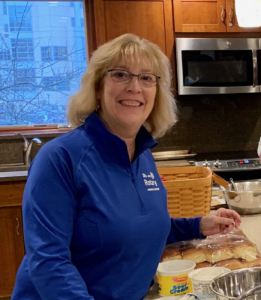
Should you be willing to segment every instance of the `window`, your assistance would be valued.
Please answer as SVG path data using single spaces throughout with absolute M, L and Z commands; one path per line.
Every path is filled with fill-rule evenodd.
M 9 33 L 8 24 L 5 24 L 4 27 L 4 37 L 7 38 L 9 37 Z
M 85 15 L 80 1 L 61 1 L 55 2 L 43 0 L 39 1 L 0 1 L 0 31 L 2 35 L 0 42 L 0 102 L 4 117 L 0 117 L 0 131 L 2 126 L 13 125 L 25 126 L 33 124 L 66 123 L 66 108 L 69 96 L 78 90 L 81 78 L 87 67 L 87 62 L 83 59 L 86 55 L 86 38 L 84 28 L 79 26 L 76 33 L 74 24 L 78 22 L 76 18 Z M 44 108 L 48 107 L 48 111 Z
M 84 24 L 84 20 L 85 19 L 81 18 L 81 25 L 83 28 Z
M 69 91 L 70 89 L 69 81 L 67 80 L 61 79 L 60 82 L 57 83 L 57 90 L 60 91 Z
M 6 15 L 7 15 L 7 10 L 6 1 L 3 1 L 3 14 Z
M 25 32 L 32 31 L 32 24 L 31 10 L 29 5 L 25 5 L 27 6 L 8 6 L 8 11 L 10 27 L 10 31 L 12 32 L 16 31 L 21 32 Z
M 33 61 L 34 59 L 33 39 L 31 38 L 24 39 L 20 38 L 16 39 L 11 39 L 11 45 L 12 55 L 13 59 L 14 59 L 20 62 L 27 61 Z
M 59 47 L 55 46 L 54 49 L 54 60 L 67 60 L 67 47 Z
M 69 80 L 65 77 L 60 76 L 58 77 L 43 77 L 42 80 L 42 85 L 44 90 L 49 91 L 70 91 L 70 84 Z
M 51 47 L 47 46 L 49 47 L 41 47 L 41 55 L 42 61 L 48 61 L 52 60 L 52 51 Z
M 18 69 L 20 68 L 16 69 L 14 76 L 14 90 L 19 91 L 28 91 L 33 90 L 36 88 L 35 75 L 35 70 L 34 68 L 26 69 Z
M 86 42 L 84 38 L 82 38 L 82 48 L 85 49 L 85 42 Z M 84 50 L 83 55 L 82 57 L 85 62 L 86 58 L 86 53 Z
M 0 49 L 0 61 L 3 61 L 10 60 L 10 52 L 7 50 L 2 49 L 1 51 Z

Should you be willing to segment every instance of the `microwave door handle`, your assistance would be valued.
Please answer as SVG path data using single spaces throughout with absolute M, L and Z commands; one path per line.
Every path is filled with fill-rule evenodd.
M 257 60 L 257 50 L 252 50 L 253 62 L 253 87 L 256 87 L 258 84 L 258 75 Z

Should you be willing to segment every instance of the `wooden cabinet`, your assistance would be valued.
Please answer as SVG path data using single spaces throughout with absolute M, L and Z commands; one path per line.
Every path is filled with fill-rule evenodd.
M 226 14 L 226 0 L 174 0 L 174 11 L 175 31 L 178 32 L 226 32 L 226 24 L 225 20 Z
M 227 19 L 226 17 L 227 25 L 227 32 L 261 32 L 261 27 L 253 28 L 245 28 L 239 27 L 236 15 L 235 6 L 235 0 L 226 0 L 226 11 Z
M 21 206 L 22 202 L 22 196 L 25 182 L 21 181 L 22 182 L 0 182 L 0 269 L 1 273 L 0 278 L 0 298 L 10 296 L 14 287 L 16 274 L 25 253 L 24 248 L 22 218 Z
M 237 22 L 235 10 L 235 0 L 173 0 L 174 4 L 174 10 L 175 32 L 261 32 L 261 28 L 245 28 L 239 27 Z
M 163 52 L 171 59 L 173 53 L 174 39 L 172 10 L 172 0 L 162 0 L 144 1 L 137 0 L 133 1 L 123 0 L 94 0 L 94 17 L 96 36 L 96 42 L 98 46 L 112 39 L 125 33 L 132 33 L 147 39 L 156 44 L 159 45 Z

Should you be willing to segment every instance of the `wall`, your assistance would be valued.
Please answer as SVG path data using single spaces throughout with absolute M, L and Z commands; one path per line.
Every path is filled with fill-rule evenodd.
M 19 163 L 23 163 L 23 140 L 21 137 L 13 136 L 0 136 L 0 165 L 2 164 Z M 56 136 L 61 134 L 57 134 L 39 135 L 35 134 L 30 134 L 26 135 L 26 136 L 29 142 L 33 137 L 39 137 L 42 142 L 43 143 L 39 146 L 35 144 L 32 147 L 31 155 L 31 159 L 33 159 L 39 150 L 42 145 L 50 140 L 54 138 Z
M 177 101 L 179 109 L 179 121 L 166 135 L 158 140 L 159 144 L 155 149 L 155 151 L 190 149 L 197 153 L 220 152 L 251 151 L 256 151 L 261 131 L 261 94 L 228 94 L 224 95 L 206 95 L 178 96 Z

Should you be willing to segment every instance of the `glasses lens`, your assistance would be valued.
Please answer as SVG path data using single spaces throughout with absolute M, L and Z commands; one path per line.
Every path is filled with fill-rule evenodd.
M 143 73 L 139 75 L 139 79 L 142 84 L 146 86 L 153 86 L 157 84 L 157 77 L 155 75 L 146 73 Z
M 119 70 L 114 70 L 110 72 L 111 74 L 111 78 L 112 76 L 113 81 L 118 82 L 126 82 L 130 80 L 132 76 L 131 74 L 125 71 Z

